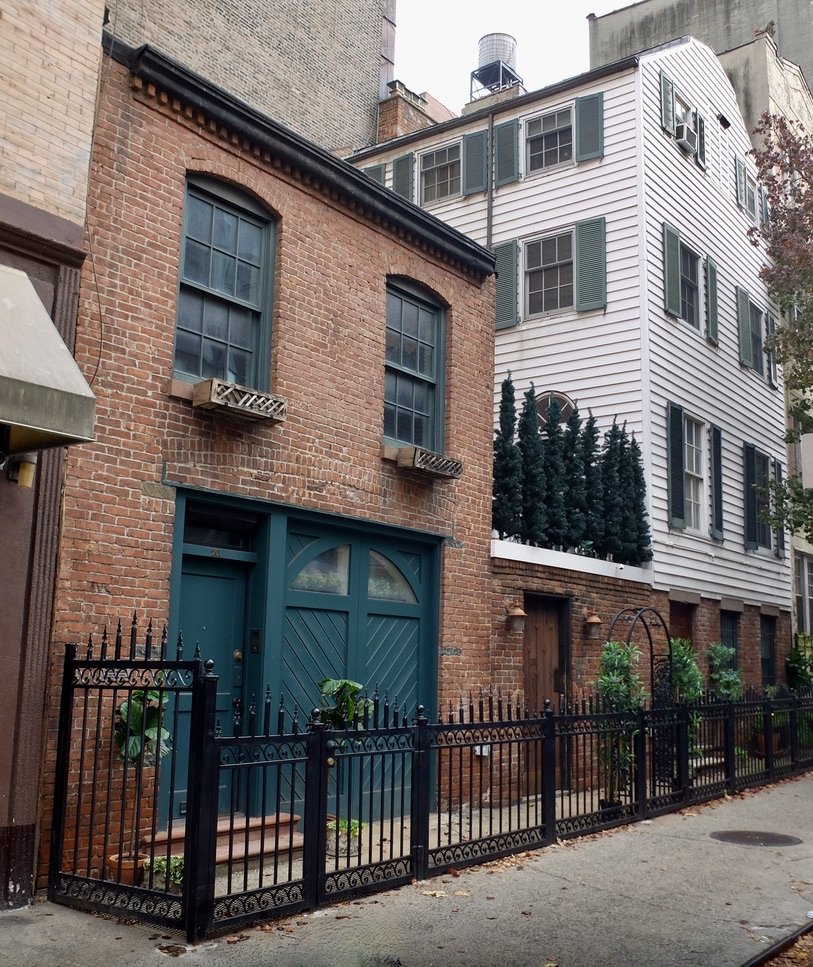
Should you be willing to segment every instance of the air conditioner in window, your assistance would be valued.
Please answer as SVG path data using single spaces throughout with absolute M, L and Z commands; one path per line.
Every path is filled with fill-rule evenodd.
M 697 149 L 697 144 L 698 138 L 696 130 L 686 123 L 680 123 L 676 125 L 675 137 L 678 145 L 686 152 L 694 154 Z

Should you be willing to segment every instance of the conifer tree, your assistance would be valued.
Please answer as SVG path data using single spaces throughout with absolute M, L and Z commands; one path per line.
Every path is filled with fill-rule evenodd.
M 539 421 L 534 387 L 532 383 L 525 395 L 518 426 L 518 445 L 522 459 L 522 510 L 521 537 L 524 543 L 545 547 L 547 518 L 545 506 L 545 482 L 543 442 L 539 430 Z
M 560 421 L 561 409 L 556 397 L 551 397 L 547 417 L 543 430 L 545 444 L 544 448 L 545 494 L 547 517 L 547 546 L 564 546 L 567 536 L 567 522 L 564 495 L 565 473 L 563 449 L 564 445 L 563 433 Z
M 520 532 L 522 505 L 522 458 L 515 440 L 516 418 L 515 391 L 510 372 L 502 382 L 499 415 L 499 427 L 495 432 L 494 451 L 492 517 L 492 525 L 501 538 L 517 536 Z
M 584 476 L 586 517 L 584 536 L 581 542 L 591 547 L 595 553 L 599 553 L 604 537 L 604 503 L 603 486 L 599 448 L 599 433 L 595 417 L 590 412 L 581 434 L 580 453 Z
M 564 544 L 568 547 L 579 547 L 585 539 L 587 520 L 587 494 L 582 449 L 582 422 L 577 405 L 575 404 L 567 422 L 567 428 L 563 436 L 564 489 L 565 511 L 567 522 L 567 530 Z
M 619 488 L 621 496 L 619 511 L 621 526 L 619 534 L 619 554 L 615 559 L 622 563 L 633 564 L 637 554 L 639 525 L 634 497 L 635 476 L 629 435 L 624 422 L 621 428 L 619 438 Z
M 651 536 L 646 504 L 646 483 L 641 450 L 633 432 L 630 442 L 630 457 L 633 468 L 633 499 L 637 524 L 635 559 L 629 562 L 638 566 L 652 560 Z
M 604 512 L 604 535 L 600 545 L 600 555 L 604 557 L 611 556 L 613 560 L 620 560 L 623 554 L 623 515 L 622 504 L 624 497 L 621 491 L 621 430 L 614 418 L 612 426 L 605 434 L 600 464 L 604 498 L 603 502 Z

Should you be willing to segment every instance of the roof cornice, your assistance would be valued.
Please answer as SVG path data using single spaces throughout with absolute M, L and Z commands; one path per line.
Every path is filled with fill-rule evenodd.
M 133 77 L 153 88 L 145 93 L 176 99 L 182 106 L 202 115 L 219 130 L 225 129 L 225 139 L 249 144 L 254 152 L 271 158 L 276 165 L 300 178 L 303 183 L 390 230 L 443 261 L 480 278 L 493 274 L 495 269 L 493 254 L 461 233 L 371 179 L 355 168 L 258 111 L 193 71 L 148 45 L 133 48 L 106 33 L 103 42 L 104 51 L 128 69 Z

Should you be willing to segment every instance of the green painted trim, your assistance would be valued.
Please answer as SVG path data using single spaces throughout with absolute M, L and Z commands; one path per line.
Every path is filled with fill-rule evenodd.
M 191 556 L 214 560 L 226 560 L 252 564 L 258 562 L 258 556 L 256 552 L 237 551 L 228 549 L 187 543 L 183 543 L 182 550 L 184 556 Z

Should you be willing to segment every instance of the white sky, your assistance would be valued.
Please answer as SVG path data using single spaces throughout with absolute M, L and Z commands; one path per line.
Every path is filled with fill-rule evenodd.
M 487 33 L 508 33 L 517 39 L 516 69 L 528 92 L 589 70 L 588 13 L 601 15 L 628 5 L 631 0 L 448 0 L 397 0 L 395 77 L 416 93 L 428 92 L 457 114 L 469 99 L 471 72 L 478 67 L 478 40 Z

